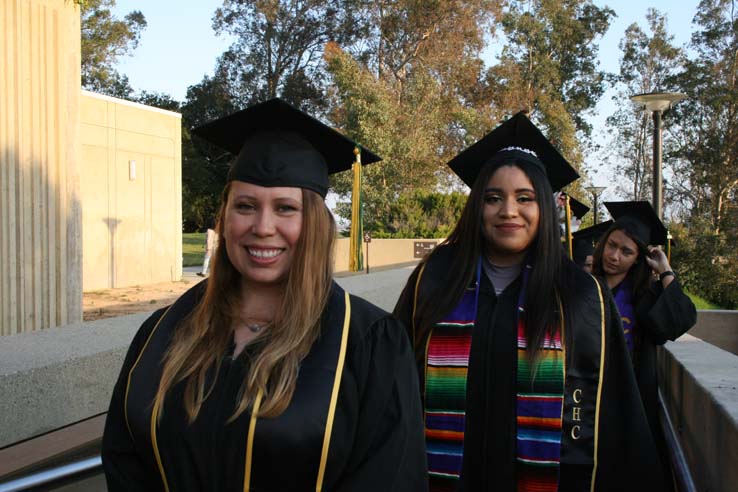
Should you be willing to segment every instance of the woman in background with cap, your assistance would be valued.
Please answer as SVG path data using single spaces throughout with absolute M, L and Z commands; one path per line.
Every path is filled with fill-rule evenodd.
M 608 290 L 563 256 L 553 192 L 577 178 L 577 173 L 524 115 L 519 113 L 448 163 L 472 189 L 457 226 L 446 241 L 421 262 L 410 277 L 394 312 L 404 322 L 415 347 L 423 393 L 430 487 L 432 491 L 584 491 L 661 490 L 660 475 L 651 472 L 659 466 L 626 351 L 617 311 Z
M 593 256 L 593 273 L 604 278 L 612 292 L 622 320 L 624 334 L 648 420 L 660 451 L 664 467 L 668 470 L 668 459 L 663 435 L 658 416 L 657 346 L 681 336 L 696 323 L 696 309 L 690 298 L 683 292 L 664 252 L 653 245 L 663 245 L 667 239 L 667 231 L 648 201 L 633 202 L 605 202 L 615 221 L 598 243 Z M 653 280 L 654 275 L 658 276 L 658 280 Z
M 109 491 L 284 491 L 289 490 L 372 491 L 378 490 L 425 491 L 425 459 L 420 401 L 411 348 L 401 325 L 388 313 L 343 291 L 332 279 L 335 223 L 323 200 L 328 186 L 328 173 L 348 169 L 353 159 L 354 142 L 276 98 L 199 128 L 194 133 L 238 155 L 223 192 L 218 224 L 221 234 L 210 277 L 187 292 L 170 307 L 154 313 L 135 335 L 113 394 L 103 439 L 102 455 Z M 365 150 L 364 163 L 380 159 Z

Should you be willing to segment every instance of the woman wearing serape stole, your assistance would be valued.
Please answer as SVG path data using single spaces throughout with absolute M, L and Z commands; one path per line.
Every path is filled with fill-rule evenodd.
M 612 292 L 621 317 L 627 347 L 631 357 L 642 400 L 665 470 L 669 469 L 667 449 L 658 416 L 658 391 L 656 347 L 681 336 L 696 323 L 696 309 L 692 301 L 682 290 L 665 253 L 653 245 L 663 245 L 667 240 L 667 231 L 649 202 L 643 201 L 606 202 L 605 205 L 615 221 L 607 230 L 598 243 L 593 256 L 593 272 L 604 278 Z
M 342 290 L 332 279 L 335 223 L 324 202 L 329 174 L 350 168 L 356 145 L 338 132 L 276 98 L 199 127 L 195 134 L 238 156 L 229 172 L 218 219 L 219 241 L 209 278 L 192 288 L 167 309 L 157 311 L 144 323 L 131 344 L 112 397 L 102 442 L 102 459 L 109 491 L 226 492 L 311 490 L 344 491 L 427 491 L 421 405 L 412 350 L 402 326 L 388 313 Z M 380 159 L 363 149 L 364 164 Z
M 415 349 L 423 395 L 429 483 L 432 491 L 581 491 L 662 490 L 662 474 L 654 473 L 660 466 L 631 368 L 617 310 L 607 287 L 565 258 L 559 235 L 553 193 L 579 176 L 536 127 L 520 112 L 448 163 L 457 175 L 472 188 L 460 220 L 450 237 L 414 270 L 395 308 L 395 315 L 404 322 Z

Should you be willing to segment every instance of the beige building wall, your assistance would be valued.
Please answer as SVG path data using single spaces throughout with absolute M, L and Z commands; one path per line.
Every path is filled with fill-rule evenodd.
M 80 102 L 81 186 L 83 229 L 83 290 L 87 291 L 179 280 L 182 274 L 181 175 L 181 114 L 175 113 L 89 92 L 83 90 Z
M 75 2 L 67 0 L 0 0 L 0 334 L 7 335 L 60 325 L 82 320 L 81 248 L 81 205 L 79 191 L 78 143 L 80 83 L 80 11 Z
M 368 254 L 370 272 L 372 268 L 383 267 L 411 262 L 420 260 L 415 254 L 415 242 L 429 242 L 437 245 L 444 239 L 373 239 L 368 245 L 369 249 Z M 335 243 L 334 252 L 334 271 L 340 273 L 349 271 L 349 254 L 350 238 L 338 238 Z M 363 243 L 364 267 L 366 269 L 367 261 L 367 243 Z

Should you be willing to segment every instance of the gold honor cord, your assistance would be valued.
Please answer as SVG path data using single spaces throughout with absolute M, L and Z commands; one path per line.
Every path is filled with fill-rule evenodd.
M 243 490 L 244 492 L 248 492 L 250 490 L 250 486 L 252 463 L 253 445 L 256 423 L 258 413 L 263 395 L 263 391 L 259 388 L 256 398 L 254 402 L 250 419 L 249 428 L 247 438 L 244 475 Z
M 415 320 L 419 287 L 422 275 L 427 264 L 428 263 L 424 263 L 421 267 L 416 281 L 414 293 L 412 317 L 411 321 L 413 336 L 412 340 L 413 348 L 413 352 L 415 349 L 416 338 L 415 336 L 416 332 L 415 325 Z
M 327 420 L 319 469 L 316 484 L 316 492 L 321 492 L 325 473 L 334 418 L 345 359 L 349 330 L 350 325 L 351 309 L 349 293 L 345 291 L 345 314 L 342 337 L 337 366 Z
M 169 491 L 168 483 L 166 477 L 158 448 L 156 431 L 157 429 L 157 419 L 160 407 L 161 400 L 156 399 L 152 410 L 150 430 L 152 447 L 156 461 L 162 480 L 165 492 Z
M 573 260 L 573 256 L 571 224 L 571 217 L 570 197 L 567 195 L 565 195 L 565 224 L 566 238 L 567 252 L 569 259 Z
M 322 488 L 330 443 L 335 412 L 344 365 L 347 346 L 350 323 L 351 311 L 349 294 L 345 291 L 345 314 L 337 366 L 325 430 L 320 463 L 318 473 L 316 484 L 316 491 L 320 492 Z M 251 473 L 252 467 L 253 445 L 257 416 L 263 394 L 260 389 L 256 398 L 251 416 L 247 440 L 244 477 L 243 491 L 248 492 L 250 488 Z
M 605 314 L 603 297 L 601 288 L 598 281 L 592 277 L 598 290 L 600 304 L 601 318 L 601 346 L 599 376 L 594 427 L 594 449 L 592 478 L 590 491 L 595 492 L 596 477 L 598 464 L 599 424 L 601 400 L 604 373 L 606 342 L 606 337 Z
M 128 375 L 124 401 L 124 419 L 130 436 L 133 442 L 135 440 L 129 424 L 127 404 L 132 374 L 140 360 L 151 339 L 156 331 L 159 325 L 171 308 L 171 305 L 162 315 L 149 335 L 136 360 L 130 370 Z

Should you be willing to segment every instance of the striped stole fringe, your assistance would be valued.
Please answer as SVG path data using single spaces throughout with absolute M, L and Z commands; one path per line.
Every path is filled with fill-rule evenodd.
M 561 442 L 565 363 L 565 356 L 562 345 L 561 330 L 557 325 L 553 338 L 547 334 L 542 342 L 535 365 L 531 366 L 527 350 L 525 323 L 520 315 L 525 311 L 520 301 L 518 308 L 517 337 L 518 354 L 517 361 L 517 455 L 516 459 L 517 491 L 522 492 L 554 492 L 558 490 Z M 527 266 L 519 300 L 523 301 L 529 268 Z
M 476 313 L 476 288 L 467 290 L 459 304 L 446 319 L 438 323 L 432 330 L 427 346 L 425 384 L 425 429 L 429 476 L 430 492 L 450 492 L 456 490 L 462 467 L 467 374 L 472 335 Z

